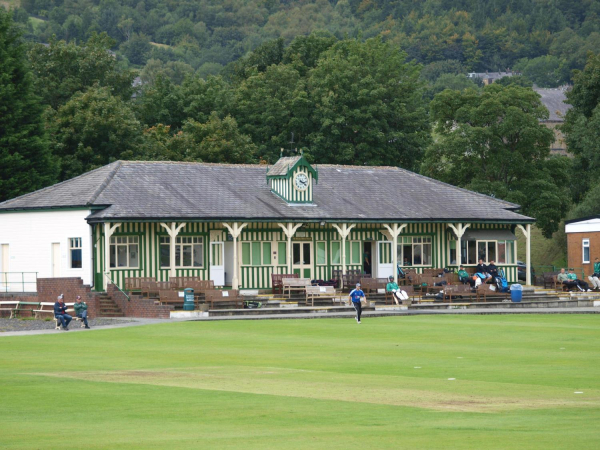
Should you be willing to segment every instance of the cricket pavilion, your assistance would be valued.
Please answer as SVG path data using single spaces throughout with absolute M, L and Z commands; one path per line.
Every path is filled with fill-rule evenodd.
M 122 286 L 126 277 L 153 277 L 162 282 L 173 276 L 191 276 L 214 280 L 214 284 L 243 289 L 269 289 L 272 273 L 298 273 L 301 277 L 327 280 L 340 271 L 359 270 L 380 278 L 395 274 L 396 265 L 418 268 L 453 268 L 475 265 L 479 258 L 503 268 L 509 281 L 517 281 L 517 229 L 526 236 L 528 268 L 530 264 L 530 228 L 535 219 L 518 214 L 518 205 L 456 187 L 395 167 L 311 165 L 303 156 L 283 157 L 273 166 L 194 163 L 118 161 L 53 186 L 0 203 L 1 273 L 36 272 L 38 277 L 80 277 L 96 291 L 106 290 L 107 282 Z

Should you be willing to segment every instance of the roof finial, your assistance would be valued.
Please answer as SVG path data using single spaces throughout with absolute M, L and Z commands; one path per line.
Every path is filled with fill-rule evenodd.
M 280 148 L 280 158 L 284 157 L 283 156 L 283 153 L 284 149 L 282 148 Z

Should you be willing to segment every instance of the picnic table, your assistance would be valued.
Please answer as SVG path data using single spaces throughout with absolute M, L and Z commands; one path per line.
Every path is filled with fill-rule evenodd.
M 306 302 L 307 306 L 310 300 L 311 306 L 314 306 L 314 299 L 331 299 L 332 301 L 339 296 L 334 287 L 330 286 L 306 286 L 305 290 L 306 292 Z
M 291 290 L 304 292 L 307 286 L 311 286 L 311 280 L 307 278 L 282 278 L 283 291 L 283 295 L 285 295 L 287 289 L 288 294 L 288 298 L 291 297 Z

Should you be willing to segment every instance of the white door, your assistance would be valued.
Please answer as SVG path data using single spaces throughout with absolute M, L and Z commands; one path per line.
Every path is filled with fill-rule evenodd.
M 392 250 L 392 243 L 389 241 L 378 241 L 377 244 L 377 278 L 387 278 L 391 275 L 394 275 L 393 267 Z
M 312 242 L 292 242 L 292 272 L 298 274 L 300 278 L 305 278 L 312 279 L 312 246 Z
M 0 255 L 0 290 L 8 290 L 8 285 L 7 280 L 8 282 L 9 262 L 9 244 L 1 244 L 0 247 L 1 254 Z
M 52 243 L 52 277 L 60 277 L 61 273 L 61 262 L 60 247 L 60 243 Z
M 213 280 L 215 286 L 224 286 L 225 282 L 224 248 L 224 242 L 210 242 L 210 279 Z

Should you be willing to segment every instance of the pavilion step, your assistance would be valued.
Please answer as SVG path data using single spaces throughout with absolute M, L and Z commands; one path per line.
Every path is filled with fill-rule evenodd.
M 347 306 L 340 306 L 318 307 L 281 308 L 269 308 L 247 309 L 233 309 L 209 310 L 209 316 L 213 317 L 220 316 L 249 316 L 281 314 L 290 315 L 294 315 L 322 313 L 346 313 L 355 311 L 353 307 Z M 375 308 L 371 307 L 363 307 L 362 311 L 375 311 Z

